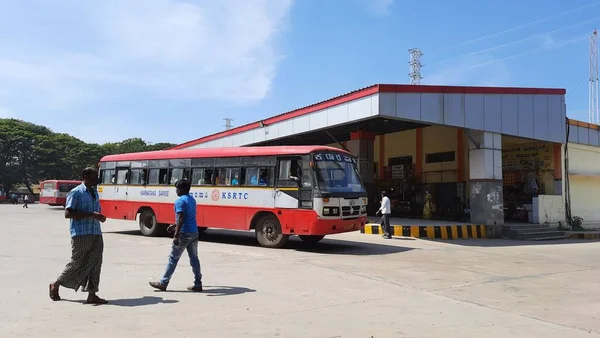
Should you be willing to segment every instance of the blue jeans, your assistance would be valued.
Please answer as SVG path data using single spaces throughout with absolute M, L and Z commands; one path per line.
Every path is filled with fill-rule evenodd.
M 160 282 L 162 285 L 167 286 L 171 278 L 184 251 L 187 250 L 190 261 L 195 278 L 194 281 L 194 286 L 197 287 L 202 285 L 201 280 L 202 279 L 200 262 L 198 258 L 198 235 L 197 231 L 192 233 L 180 233 L 179 245 L 173 244 L 166 269 L 165 273 Z

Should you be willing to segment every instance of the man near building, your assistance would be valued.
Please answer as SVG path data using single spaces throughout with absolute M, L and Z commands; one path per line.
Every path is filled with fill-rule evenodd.
M 382 213 L 381 224 L 384 233 L 383 236 L 384 238 L 391 239 L 392 237 L 392 229 L 390 223 L 391 205 L 390 200 L 388 196 L 386 191 L 382 191 L 382 197 L 381 206 L 376 214 Z
M 161 280 L 157 282 L 149 282 L 150 286 L 162 291 L 166 291 L 171 278 L 184 251 L 187 251 L 195 278 L 194 285 L 188 288 L 189 291 L 194 291 L 199 292 L 203 291 L 202 284 L 201 266 L 198 257 L 198 229 L 196 219 L 196 201 L 190 194 L 191 185 L 189 181 L 185 180 L 181 180 L 175 183 L 176 192 L 179 197 L 175 202 L 176 225 L 168 227 L 169 232 L 174 231 L 174 238 L 166 270 Z
M 103 240 L 100 222 L 105 222 L 106 218 L 101 212 L 98 193 L 95 188 L 99 181 L 97 168 L 86 168 L 83 172 L 83 182 L 68 193 L 65 208 L 65 217 L 70 219 L 70 229 L 72 253 L 71 262 L 67 264 L 63 272 L 56 281 L 50 284 L 49 289 L 50 298 L 54 301 L 60 300 L 59 287 L 63 286 L 77 291 L 81 287 L 84 292 L 89 292 L 86 304 L 106 304 L 107 301 L 97 296 L 100 278 L 103 252 Z

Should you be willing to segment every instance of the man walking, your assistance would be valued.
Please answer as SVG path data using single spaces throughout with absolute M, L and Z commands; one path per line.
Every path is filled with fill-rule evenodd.
M 384 233 L 383 237 L 387 239 L 392 239 L 392 229 L 390 223 L 391 205 L 390 200 L 387 196 L 387 192 L 382 190 L 382 197 L 381 206 L 377 212 L 377 214 L 382 213 L 381 221 L 381 225 Z
M 23 208 L 28 208 L 29 200 L 29 195 L 27 194 L 25 194 L 23 200 L 24 201 Z
M 174 231 L 174 238 L 166 270 L 162 279 L 158 282 L 149 282 L 150 286 L 162 291 L 166 291 L 167 287 L 179 261 L 184 251 L 187 251 L 192 269 L 195 277 L 193 286 L 187 288 L 191 291 L 199 292 L 203 291 L 202 286 L 202 279 L 200 262 L 198 258 L 198 229 L 196 219 L 196 201 L 190 194 L 191 185 L 189 181 L 185 180 L 181 180 L 175 183 L 176 192 L 179 197 L 175 202 L 176 224 L 169 227 L 168 232 Z
M 49 285 L 50 298 L 54 301 L 60 300 L 59 287 L 63 286 L 77 291 L 81 287 L 84 292 L 89 292 L 86 304 L 106 304 L 107 301 L 97 296 L 100 278 L 103 252 L 103 240 L 100 223 L 105 222 L 106 218 L 101 212 L 98 194 L 95 187 L 98 183 L 98 171 L 93 168 L 86 168 L 83 172 L 83 182 L 68 193 L 65 208 L 65 218 L 70 219 L 70 229 L 72 253 L 71 261 L 66 266 L 64 270 L 57 280 Z

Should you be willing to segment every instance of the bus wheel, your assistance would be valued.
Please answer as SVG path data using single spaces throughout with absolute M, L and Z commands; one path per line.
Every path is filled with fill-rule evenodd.
M 139 220 L 139 224 L 140 230 L 144 236 L 158 237 L 164 233 L 166 229 L 164 225 L 157 223 L 156 217 L 154 213 L 151 209 L 145 209 L 140 213 Z
M 300 239 L 304 242 L 308 244 L 315 244 L 322 240 L 325 236 L 323 235 L 299 235 Z
M 273 215 L 268 215 L 263 217 L 259 220 L 255 230 L 257 239 L 260 245 L 264 247 L 273 248 L 280 248 L 284 246 L 287 242 L 289 238 L 289 235 L 283 235 L 281 225 L 277 217 Z

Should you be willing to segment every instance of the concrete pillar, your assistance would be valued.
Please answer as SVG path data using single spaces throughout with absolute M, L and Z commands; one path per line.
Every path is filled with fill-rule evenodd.
M 554 191 L 555 191 L 554 195 L 562 195 L 563 187 L 563 176 L 564 156 L 563 158 L 564 150 L 564 146 L 561 144 L 556 144 L 556 142 L 553 146 L 554 164 Z
M 355 132 L 351 132 L 351 140 L 347 141 L 346 146 L 351 153 L 357 157 L 359 163 L 358 167 L 367 191 L 369 200 L 369 207 L 372 208 L 376 205 L 379 200 L 377 197 L 377 192 L 374 175 L 374 163 L 375 149 L 374 145 L 375 141 L 375 134 L 369 131 L 360 130 Z
M 502 168 L 502 139 L 501 134 L 497 133 L 478 131 L 469 131 L 469 154 L 470 210 L 471 223 L 486 225 L 488 236 L 493 237 L 499 236 L 504 222 L 503 199 Z

